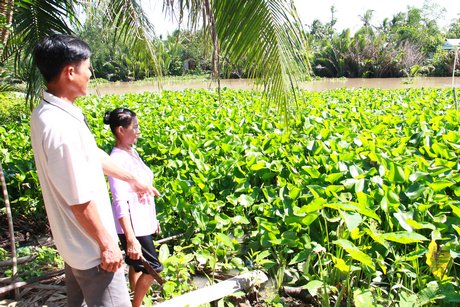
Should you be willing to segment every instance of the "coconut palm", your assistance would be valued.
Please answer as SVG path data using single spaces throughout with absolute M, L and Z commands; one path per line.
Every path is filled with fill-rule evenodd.
M 280 104 L 286 111 L 290 90 L 294 89 L 295 77 L 305 72 L 306 62 L 302 57 L 304 51 L 301 24 L 291 0 L 252 0 L 244 1 L 222 0 L 163 0 L 163 6 L 167 13 L 178 11 L 181 17 L 188 16 L 188 21 L 193 28 L 201 25 L 212 41 L 213 51 L 213 77 L 218 79 L 220 72 L 220 59 L 224 57 L 235 60 L 245 57 L 246 69 L 251 72 L 251 76 L 261 79 L 268 98 Z M 7 26 L 1 29 L 4 46 L 1 53 L 3 62 L 14 57 L 17 69 L 26 72 L 29 93 L 33 93 L 40 85 L 38 74 L 31 64 L 30 55 L 35 44 L 43 37 L 52 33 L 72 33 L 79 25 L 79 18 L 90 18 L 90 7 L 105 11 L 104 21 L 113 25 L 117 32 L 116 39 L 131 40 L 133 44 L 150 41 L 154 32 L 138 0 L 96 1 L 66 0 L 0 0 L 0 13 Z M 152 57 L 155 53 L 150 43 Z

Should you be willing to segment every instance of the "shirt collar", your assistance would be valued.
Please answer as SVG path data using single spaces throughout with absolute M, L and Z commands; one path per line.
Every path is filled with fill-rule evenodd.
M 77 119 L 83 122 L 85 122 L 85 118 L 83 113 L 81 109 L 77 106 L 76 105 L 63 100 L 59 98 L 48 92 L 44 91 L 43 94 L 43 100 L 47 103 L 51 104 L 68 113 Z

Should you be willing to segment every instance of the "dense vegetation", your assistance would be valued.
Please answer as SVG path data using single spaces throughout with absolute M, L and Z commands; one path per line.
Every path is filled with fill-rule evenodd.
M 452 72 L 454 56 L 441 48 L 447 38 L 460 38 L 460 19 L 455 19 L 445 28 L 440 28 L 438 19 L 443 18 L 444 9 L 427 0 L 423 7 L 408 7 L 406 11 L 387 17 L 380 25 L 373 21 L 373 11 L 361 12 L 362 27 L 353 33 L 348 29 L 339 31 L 336 27 L 338 21 L 334 15 L 335 9 L 331 7 L 331 18 L 329 22 L 314 20 L 303 25 L 306 50 L 301 49 L 299 53 L 305 55 L 310 63 L 310 75 L 321 77 L 409 77 L 422 75 L 429 76 L 451 76 Z M 96 77 L 112 81 L 140 80 L 156 76 L 161 72 L 165 76 L 177 76 L 189 74 L 212 74 L 212 39 L 206 31 L 177 30 L 167 37 L 159 37 L 151 38 L 151 45 L 139 43 L 134 45 L 131 39 L 117 40 L 119 33 L 113 25 L 105 22 L 105 11 L 100 9 L 86 12 L 92 18 L 86 18 L 81 26 L 74 29 L 75 33 L 89 42 L 94 52 L 92 61 Z M 221 55 L 220 72 L 222 78 L 244 78 L 252 75 L 246 56 L 230 58 L 226 55 Z M 0 80 L 8 81 L 12 80 L 23 81 L 30 78 L 26 63 L 16 69 L 15 75 L 1 73 L 11 71 L 12 66 L 7 63 L 15 59 L 7 54 L 0 68 Z
M 311 50 L 311 57 L 312 65 L 315 75 L 327 77 L 406 77 L 418 75 L 439 76 L 451 75 L 454 58 L 453 53 L 449 53 L 441 48 L 447 38 L 460 38 L 460 19 L 453 20 L 445 29 L 440 29 L 438 21 L 443 17 L 446 10 L 429 1 L 425 1 L 422 8 L 408 7 L 407 12 L 400 12 L 383 20 L 382 24 L 374 24 L 373 19 L 373 10 L 365 11 L 361 17 L 362 27 L 353 34 L 347 29 L 341 32 L 337 32 L 334 27 L 337 21 L 334 16 L 334 7 L 331 8 L 331 19 L 329 23 L 322 23 L 316 19 L 309 27 L 308 39 Z
M 110 150 L 113 140 L 109 129 L 101 124 L 104 110 L 122 106 L 132 108 L 139 116 L 142 136 L 137 145 L 138 150 L 155 174 L 154 184 L 162 194 L 157 203 L 164 236 L 186 232 L 187 236 L 171 246 L 163 245 L 160 249 L 169 279 L 163 289 L 163 296 L 168 297 L 190 289 L 190 276 L 198 271 L 209 273 L 228 269 L 249 270 L 260 268 L 270 275 L 276 287 L 284 285 L 303 286 L 310 292 L 316 305 L 343 304 L 360 306 L 397 304 L 401 306 L 448 305 L 460 303 L 458 274 L 460 198 L 460 146 L 459 113 L 454 110 L 451 90 L 434 89 L 386 90 L 367 89 L 342 90 L 299 93 L 303 101 L 293 109 L 288 133 L 258 92 L 223 90 L 221 102 L 213 91 L 184 91 L 84 98 L 79 104 L 87 114 L 93 131 L 101 148 Z M 44 211 L 30 147 L 27 116 L 8 121 L 0 129 L 1 157 L 16 217 L 44 223 Z M 264 302 L 270 306 L 282 304 L 283 298 L 275 294 Z
M 409 77 L 422 75 L 431 76 L 451 76 L 454 56 L 441 48 L 447 38 L 460 38 L 460 19 L 453 20 L 446 29 L 441 29 L 438 24 L 438 20 L 443 14 L 443 9 L 432 5 L 428 2 L 421 8 L 409 7 L 406 12 L 400 12 L 387 18 L 380 24 L 373 23 L 373 11 L 362 12 L 362 27 L 352 34 L 349 28 L 339 32 L 335 26 L 338 20 L 334 16 L 334 8 L 331 8 L 331 20 L 325 24 L 316 19 L 310 24 L 304 25 L 304 34 L 310 50 L 303 52 L 308 54 L 312 69 L 312 75 L 323 77 Z M 109 80 L 132 80 L 155 76 L 153 66 L 148 60 L 148 50 L 132 49 L 129 44 L 112 46 L 112 32 L 101 27 L 101 23 L 94 19 L 87 23 L 79 34 L 91 43 L 94 50 L 94 60 L 95 76 Z M 174 76 L 188 74 L 211 74 L 211 40 L 201 31 L 195 32 L 178 30 L 166 38 L 157 38 L 154 43 L 160 59 L 162 74 Z M 223 58 L 221 78 L 236 78 L 249 76 L 242 61 L 234 62 Z

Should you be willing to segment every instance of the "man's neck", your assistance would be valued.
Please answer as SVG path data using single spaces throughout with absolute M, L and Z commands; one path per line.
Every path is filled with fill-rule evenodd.
M 49 93 L 60 99 L 70 103 L 73 104 L 74 104 L 75 98 L 71 97 L 68 94 L 68 93 L 60 87 L 55 86 L 52 84 L 48 84 L 47 91 Z

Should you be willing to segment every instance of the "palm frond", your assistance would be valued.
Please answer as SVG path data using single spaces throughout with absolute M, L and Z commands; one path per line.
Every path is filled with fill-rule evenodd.
M 74 17 L 75 10 L 73 1 L 67 0 L 50 1 L 46 0 L 16 0 L 13 18 L 13 29 L 7 43 L 3 57 L 15 56 L 15 70 L 17 74 L 23 77 L 27 84 L 27 102 L 31 107 L 37 98 L 43 86 L 41 79 L 36 67 L 32 63 L 32 54 L 34 46 L 45 36 L 56 33 L 72 33 L 72 25 L 69 20 L 79 23 Z
M 227 56 L 235 61 L 244 57 L 247 59 L 247 68 L 255 78 L 262 80 L 269 101 L 274 101 L 283 109 L 287 120 L 287 109 L 290 97 L 289 93 L 295 92 L 295 78 L 307 73 L 308 61 L 299 53 L 305 50 L 300 21 L 290 1 L 278 0 L 258 0 L 244 1 L 216 0 L 213 7 L 216 18 L 217 29 L 222 55 Z
M 72 33 L 72 24 L 69 24 L 69 20 L 74 20 L 78 25 L 78 20 L 73 18 L 75 10 L 73 1 L 67 0 L 54 1 L 42 0 L 17 0 L 15 6 L 13 25 L 13 34 L 15 37 L 12 42 L 8 42 L 8 46 L 17 43 L 22 43 L 23 53 L 31 54 L 34 47 L 43 37 L 56 33 Z
M 113 42 L 114 44 L 118 41 L 123 41 L 130 44 L 134 48 L 144 48 L 149 52 L 154 64 L 154 69 L 157 74 L 161 76 L 161 67 L 159 59 L 157 58 L 153 43 L 153 39 L 155 35 L 154 27 L 147 17 L 139 1 L 133 0 L 119 0 L 117 1 L 100 1 L 100 4 L 107 13 L 103 21 L 115 28 L 115 33 Z
M 309 63 L 302 53 L 306 51 L 305 44 L 306 40 L 303 34 L 301 23 L 292 2 L 288 0 L 255 0 L 245 1 L 223 0 L 165 0 L 163 5 L 171 10 L 175 7 L 179 7 L 181 15 L 188 10 L 190 24 L 195 25 L 200 16 L 204 25 L 204 30 L 208 32 L 213 40 L 214 55 L 217 53 L 219 61 L 214 61 L 214 66 L 218 66 L 221 58 L 227 58 L 234 62 L 245 59 L 246 68 L 250 73 L 250 77 L 257 78 L 262 81 L 268 99 L 277 103 L 284 113 L 287 122 L 288 106 L 291 97 L 291 93 L 295 93 L 295 79 L 308 73 Z M 205 10 L 210 2 L 212 11 Z M 214 67 L 214 71 L 219 69 Z

